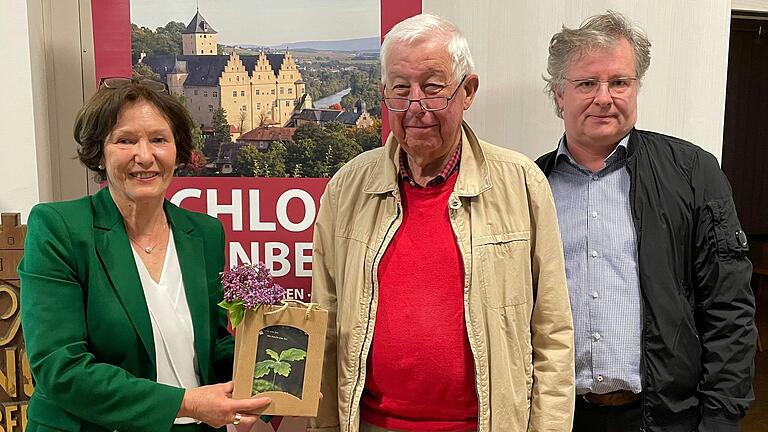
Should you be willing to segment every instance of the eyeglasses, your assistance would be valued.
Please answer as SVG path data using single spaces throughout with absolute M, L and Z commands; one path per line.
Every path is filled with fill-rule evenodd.
M 620 77 L 607 80 L 599 80 L 594 78 L 573 80 L 566 78 L 564 79 L 573 85 L 577 93 L 584 96 L 594 96 L 596 95 L 601 84 L 606 84 L 609 92 L 611 96 L 618 96 L 627 92 L 632 86 L 633 82 L 638 79 L 635 77 Z
M 151 90 L 161 93 L 167 91 L 166 85 L 164 83 L 147 78 L 137 79 L 139 78 L 115 77 L 105 77 L 100 79 L 99 88 L 119 89 L 131 84 L 138 84 L 146 87 Z
M 459 84 L 450 97 L 438 96 L 415 99 L 396 97 L 382 97 L 381 99 L 389 111 L 400 112 L 407 112 L 412 102 L 418 102 L 421 108 L 425 111 L 439 111 L 447 108 L 449 102 L 453 99 L 468 75 L 464 75 L 459 83 Z

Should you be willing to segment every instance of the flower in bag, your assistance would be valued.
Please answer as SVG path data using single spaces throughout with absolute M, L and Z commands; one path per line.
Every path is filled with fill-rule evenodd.
M 262 305 L 272 305 L 280 303 L 285 297 L 286 289 L 273 281 L 271 273 L 263 263 L 254 264 L 244 264 L 221 273 L 221 281 L 224 293 L 224 300 L 218 305 L 229 311 L 230 318 L 233 328 L 240 324 L 244 316 L 246 310 L 256 310 Z

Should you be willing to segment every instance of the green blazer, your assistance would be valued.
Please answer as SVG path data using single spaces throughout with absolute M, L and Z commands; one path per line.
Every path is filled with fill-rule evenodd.
M 94 195 L 71 201 L 35 205 L 29 216 L 24 258 L 19 266 L 21 285 L 21 319 L 29 361 L 36 386 L 28 407 L 28 431 L 170 431 L 185 390 L 157 383 L 154 340 L 148 310 L 123 220 L 108 190 L 104 188 Z M 228 334 L 226 313 L 216 305 L 223 298 L 219 274 L 224 268 L 224 234 L 220 221 L 209 216 L 184 210 L 166 201 L 164 210 L 173 233 L 194 331 L 198 371 L 202 385 L 231 379 L 234 339 Z

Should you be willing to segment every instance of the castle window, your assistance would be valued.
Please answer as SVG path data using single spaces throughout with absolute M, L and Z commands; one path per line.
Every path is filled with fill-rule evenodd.
M 233 91 L 232 94 L 233 97 L 237 97 L 237 91 Z
M 245 96 L 245 91 L 241 91 L 241 96 L 245 97 L 243 96 Z
M 213 53 L 213 50 L 210 50 L 210 53 Z
M 255 95 L 260 95 L 260 90 L 258 89 L 255 90 Z
M 236 77 L 236 81 L 239 82 L 240 80 L 240 76 L 239 75 Z
M 208 92 L 206 91 L 204 91 L 203 94 L 204 97 L 208 97 Z
M 213 105 L 208 105 L 208 111 L 211 112 L 213 111 Z
M 290 106 L 290 101 L 285 101 L 285 106 L 288 107 Z
M 247 111 L 247 107 L 246 105 L 242 105 L 241 107 L 241 111 Z
M 288 88 L 288 94 L 292 94 L 292 90 L 293 90 L 292 88 Z
M 271 95 L 275 95 L 275 89 L 271 89 Z
M 198 95 L 198 91 L 196 88 L 194 91 L 194 95 Z
M 213 91 L 212 94 L 213 97 L 218 97 L 218 93 L 217 91 Z
M 280 93 L 281 95 L 284 94 L 284 90 L 286 90 L 282 87 L 280 87 Z
M 257 103 L 257 110 L 260 110 L 261 108 L 261 103 Z

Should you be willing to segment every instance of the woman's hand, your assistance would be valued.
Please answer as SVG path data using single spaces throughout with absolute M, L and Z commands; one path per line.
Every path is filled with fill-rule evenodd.
M 237 415 L 240 420 L 237 426 L 237 431 L 248 431 L 259 418 L 259 414 L 249 414 L 258 409 L 266 406 L 271 403 L 271 399 L 264 397 L 248 399 L 232 399 L 233 384 L 231 381 L 227 383 L 203 386 L 186 390 L 177 417 L 190 417 L 203 422 L 215 428 L 219 428 L 225 425 L 234 423 Z

